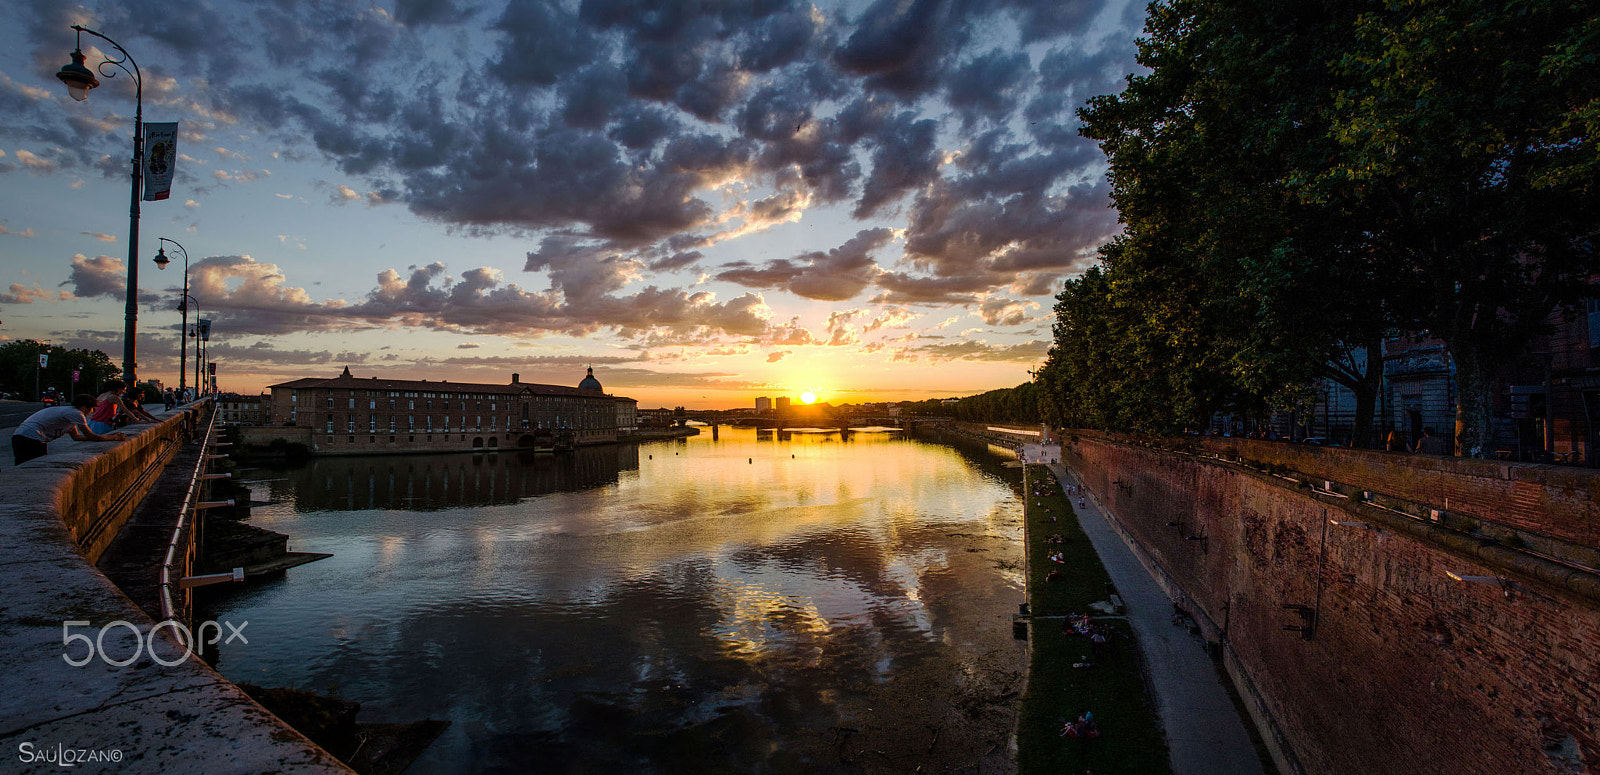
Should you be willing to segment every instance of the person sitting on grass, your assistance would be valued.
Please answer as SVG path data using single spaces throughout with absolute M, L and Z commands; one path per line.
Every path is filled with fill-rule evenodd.
M 65 434 L 78 441 L 125 441 L 125 434 L 117 432 L 102 435 L 91 430 L 85 418 L 96 406 L 96 398 L 87 394 L 79 394 L 73 401 L 72 406 L 50 407 L 31 414 L 15 431 L 12 437 L 15 464 L 19 465 L 48 453 L 48 442 Z

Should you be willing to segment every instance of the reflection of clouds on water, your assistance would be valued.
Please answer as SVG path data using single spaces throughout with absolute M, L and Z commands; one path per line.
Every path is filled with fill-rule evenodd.
M 993 471 L 948 448 L 893 439 L 772 442 L 746 430 L 723 428 L 718 439 L 643 445 L 631 456 L 604 449 L 581 467 L 554 456 L 418 456 L 417 460 L 349 459 L 307 473 L 286 471 L 296 507 L 273 515 L 274 528 L 292 534 L 296 550 L 336 552 L 332 559 L 296 569 L 275 586 L 251 588 L 226 599 L 213 614 L 248 620 L 264 637 L 223 651 L 220 667 L 232 678 L 325 691 L 363 702 L 374 720 L 446 718 L 456 722 L 417 765 L 423 771 L 494 770 L 536 760 L 655 770 L 668 761 L 696 761 L 715 771 L 794 770 L 798 761 L 834 769 L 829 740 L 806 736 L 835 725 L 902 724 L 883 692 L 901 692 L 932 709 L 954 708 L 972 680 L 965 667 L 988 658 L 1020 670 L 1021 650 L 1010 639 L 1008 616 L 1020 598 L 1020 579 L 995 563 L 1020 558 L 1019 502 Z M 350 509 L 350 481 L 389 507 Z M 454 505 L 440 493 L 463 494 Z

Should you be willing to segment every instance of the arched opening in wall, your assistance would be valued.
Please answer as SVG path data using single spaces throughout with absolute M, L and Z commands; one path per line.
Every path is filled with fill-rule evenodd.
M 474 437 L 472 444 L 472 448 L 480 448 L 484 446 L 484 439 L 481 437 Z
M 499 440 L 498 437 L 490 437 L 488 440 L 488 446 L 492 448 L 497 448 Z
M 518 439 L 517 446 L 520 448 L 531 448 L 535 446 L 535 437 L 531 434 L 525 434 Z

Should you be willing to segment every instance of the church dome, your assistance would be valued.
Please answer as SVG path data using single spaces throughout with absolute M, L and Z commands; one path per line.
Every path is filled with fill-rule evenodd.
M 592 367 L 587 369 L 587 376 L 579 383 L 578 388 L 585 390 L 602 391 L 603 389 L 601 384 L 594 376 Z

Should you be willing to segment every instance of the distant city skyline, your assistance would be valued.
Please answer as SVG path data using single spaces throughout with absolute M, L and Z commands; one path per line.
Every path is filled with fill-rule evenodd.
M 1121 89 L 1144 13 L 1136 2 L 966 4 L 932 24 L 919 3 L 793 2 L 638 15 L 600 4 L 517 2 L 465 6 L 405 0 L 389 5 L 291 8 L 236 2 L 176 6 L 151 14 L 116 2 L 10 4 L 0 17 L 0 341 L 30 338 L 103 350 L 120 364 L 133 100 L 128 76 L 105 77 L 85 102 L 74 102 L 54 76 L 76 44 L 72 23 L 103 31 L 132 52 L 144 75 L 144 120 L 180 122 L 172 199 L 144 204 L 140 242 L 139 375 L 177 384 L 181 259 L 161 271 L 150 262 L 163 236 L 186 247 L 197 314 L 214 321 L 211 349 L 222 389 L 250 394 L 278 381 L 335 374 L 346 366 L 396 378 L 503 381 L 513 370 L 544 384 L 573 384 L 593 364 L 613 388 L 652 406 L 741 407 L 760 392 L 851 403 L 969 394 L 1020 384 L 1049 349 L 1052 297 L 1117 229 L 1098 147 L 1077 135 L 1074 111 L 1088 97 Z M 82 47 L 92 68 L 107 52 L 85 36 Z

